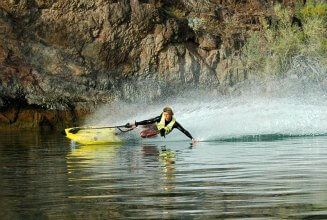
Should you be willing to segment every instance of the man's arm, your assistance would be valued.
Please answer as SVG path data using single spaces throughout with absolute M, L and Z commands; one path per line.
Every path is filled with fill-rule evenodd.
M 177 122 L 175 122 L 174 126 L 172 126 L 176 128 L 182 132 L 188 137 L 193 140 L 193 138 L 191 134 L 185 129 Z
M 151 119 L 145 120 L 139 122 L 135 122 L 135 126 L 142 125 L 152 124 L 156 122 L 160 122 L 161 116 L 156 117 Z

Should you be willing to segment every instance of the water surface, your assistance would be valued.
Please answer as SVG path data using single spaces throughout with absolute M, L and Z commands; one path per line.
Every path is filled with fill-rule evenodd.
M 134 219 L 161 218 L 168 219 L 185 218 L 189 219 L 226 218 L 237 218 L 278 219 L 285 218 L 298 219 L 327 218 L 327 136 L 310 136 L 288 137 L 276 136 L 231 139 L 221 141 L 203 142 L 192 145 L 186 141 L 142 143 L 115 145 L 81 146 L 71 144 L 62 134 L 30 131 L 28 132 L 1 132 L 0 137 L 0 162 L 1 168 L 0 177 L 1 219 L 78 219 L 82 218 L 95 219 L 129 218 Z

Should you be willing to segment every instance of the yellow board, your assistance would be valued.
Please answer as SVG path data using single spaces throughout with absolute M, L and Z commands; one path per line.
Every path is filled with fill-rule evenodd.
M 77 131 L 79 132 L 75 133 L 69 131 L 72 129 L 77 129 L 75 128 L 69 128 L 65 129 L 66 137 L 80 144 L 87 145 L 95 145 L 113 143 L 118 143 L 122 142 L 122 139 L 117 136 L 118 132 L 116 128 L 106 128 L 96 129 L 96 127 L 92 127 L 88 128 L 84 128 Z

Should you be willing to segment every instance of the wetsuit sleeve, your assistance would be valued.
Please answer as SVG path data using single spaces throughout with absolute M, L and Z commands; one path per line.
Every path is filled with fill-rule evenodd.
M 156 122 L 160 122 L 161 116 L 156 117 L 151 119 L 145 120 L 139 122 L 135 122 L 135 124 L 136 126 L 141 125 L 143 125 L 152 124 Z
M 192 135 L 185 129 L 177 122 L 176 121 L 173 127 L 174 128 L 176 128 L 182 132 L 188 137 L 191 139 L 193 139 Z

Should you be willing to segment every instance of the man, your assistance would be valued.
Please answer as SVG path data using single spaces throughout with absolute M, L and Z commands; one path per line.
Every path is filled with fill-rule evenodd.
M 160 133 L 160 135 L 164 137 L 167 135 L 175 128 L 179 129 L 182 132 L 194 142 L 195 142 L 195 140 L 190 133 L 181 126 L 176 120 L 173 116 L 174 114 L 171 108 L 169 107 L 165 107 L 162 114 L 161 115 L 151 119 L 133 123 L 128 123 L 129 127 L 136 127 L 139 125 L 154 125 L 151 129 L 151 127 L 141 132 L 141 137 L 149 137 L 154 136 Z

